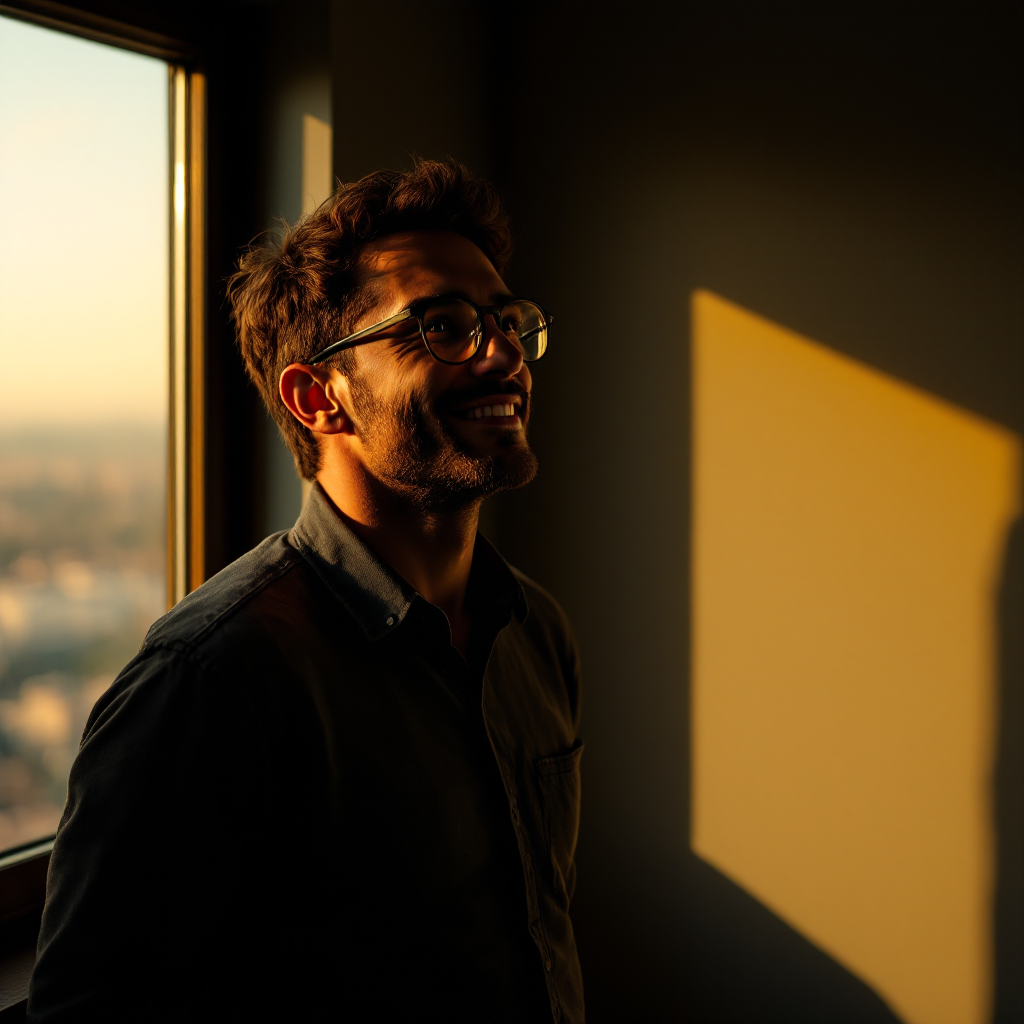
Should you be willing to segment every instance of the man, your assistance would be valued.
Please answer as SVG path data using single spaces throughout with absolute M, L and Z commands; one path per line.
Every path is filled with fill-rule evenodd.
M 491 187 L 454 164 L 421 162 L 409 173 L 379 172 L 345 187 L 274 247 L 249 252 L 229 288 L 244 362 L 313 488 L 295 529 L 269 538 L 185 599 L 153 627 L 139 653 L 97 705 L 86 728 L 52 858 L 28 1019 L 47 1024 L 65 1021 L 583 1021 L 582 987 L 568 908 L 574 886 L 580 758 L 578 658 L 565 617 L 549 594 L 505 564 L 476 528 L 482 499 L 529 482 L 537 466 L 526 439 L 533 362 L 547 348 L 549 316 L 535 303 L 512 296 L 501 276 L 511 248 L 506 219 Z

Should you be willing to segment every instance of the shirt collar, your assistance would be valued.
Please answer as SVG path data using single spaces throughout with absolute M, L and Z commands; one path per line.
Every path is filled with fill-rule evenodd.
M 350 528 L 336 511 L 319 483 L 314 483 L 304 507 L 289 536 L 291 544 L 299 551 L 361 627 L 369 640 L 377 640 L 398 628 L 415 602 L 424 600 L 411 585 L 379 558 Z M 472 572 L 474 585 L 513 612 L 521 623 L 528 613 L 525 592 L 509 566 L 486 539 L 478 532 L 474 549 Z
M 528 606 L 524 589 L 511 568 L 488 540 L 479 531 L 476 536 L 471 573 L 473 585 L 478 588 L 477 592 L 485 594 L 514 614 L 519 622 L 524 621 L 528 613 Z

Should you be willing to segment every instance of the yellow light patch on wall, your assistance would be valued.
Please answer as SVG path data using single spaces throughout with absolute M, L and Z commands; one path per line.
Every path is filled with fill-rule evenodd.
M 983 1024 L 990 1010 L 992 844 L 989 789 L 993 755 L 995 680 L 995 599 L 1008 525 L 1020 510 L 1021 443 L 1015 435 L 703 291 L 693 295 L 694 423 L 694 849 L 878 991 L 909 1024 Z
M 302 128 L 302 196 L 301 209 L 304 216 L 312 212 L 333 193 L 334 185 L 332 150 L 332 126 L 320 119 L 307 113 L 303 115 Z

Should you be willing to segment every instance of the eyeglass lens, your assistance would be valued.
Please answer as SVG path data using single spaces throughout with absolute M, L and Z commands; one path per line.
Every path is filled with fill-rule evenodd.
M 452 298 L 430 306 L 420 314 L 423 337 L 432 354 L 443 362 L 461 363 L 471 358 L 479 348 L 484 331 L 475 307 L 462 300 Z M 506 305 L 501 311 L 499 329 L 522 350 L 525 362 L 541 358 L 547 348 L 547 324 L 545 316 L 538 306 L 528 300 L 517 300 Z

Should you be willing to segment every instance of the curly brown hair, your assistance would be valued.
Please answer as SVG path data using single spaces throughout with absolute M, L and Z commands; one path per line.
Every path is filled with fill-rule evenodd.
M 293 227 L 286 227 L 283 237 L 249 249 L 228 281 L 227 293 L 245 367 L 287 442 L 301 476 L 312 481 L 320 467 L 321 455 L 316 436 L 289 413 L 279 394 L 280 375 L 289 364 L 309 359 L 317 350 L 346 334 L 377 298 L 361 272 L 360 258 L 366 245 L 389 234 L 413 230 L 450 230 L 466 237 L 483 251 L 500 275 L 512 254 L 507 215 L 493 186 L 454 161 L 418 160 L 408 172 L 381 170 L 339 187 L 331 198 Z M 349 350 L 329 360 L 327 364 L 349 372 L 354 360 Z

